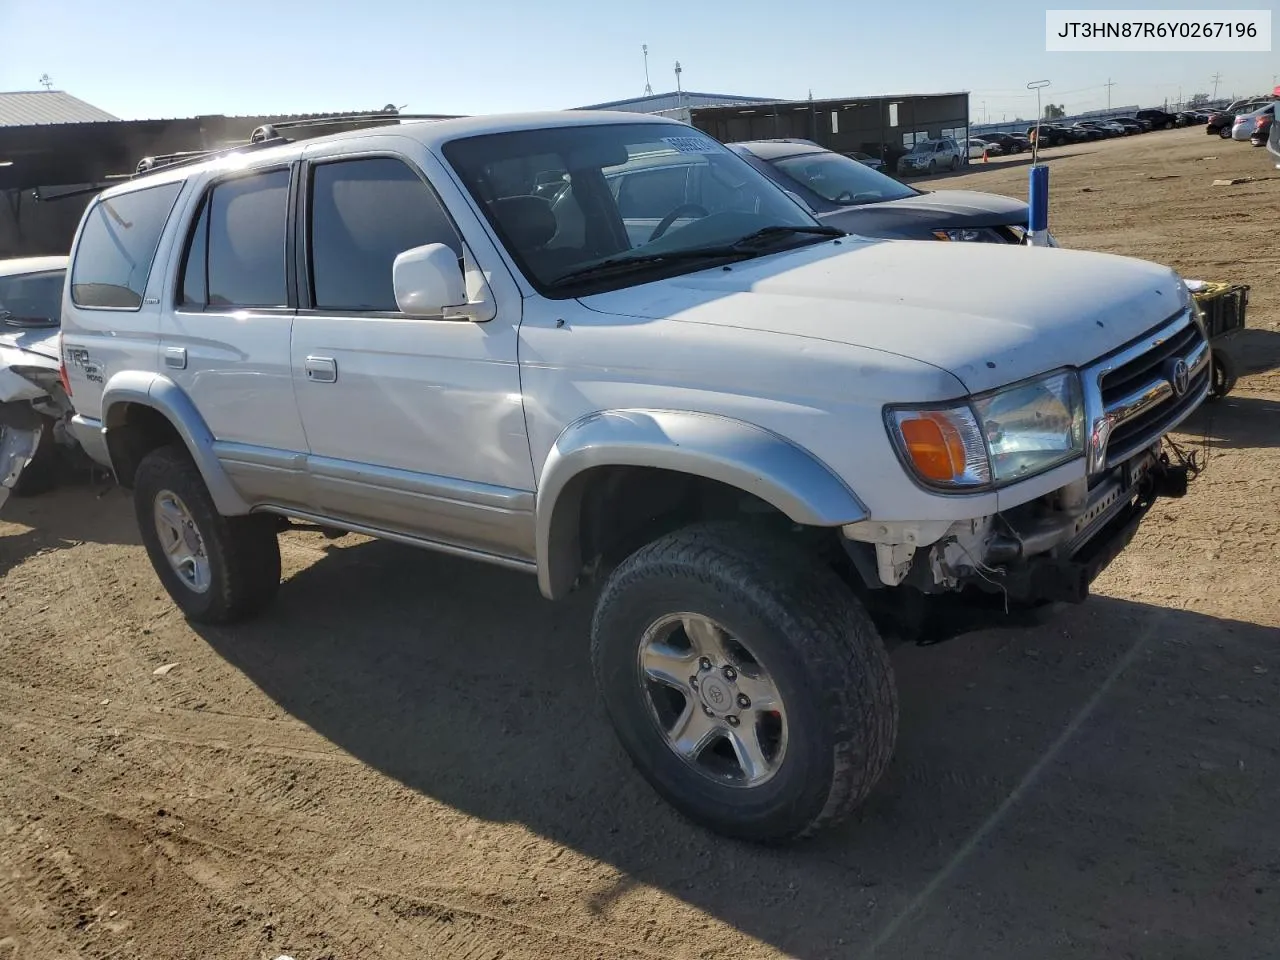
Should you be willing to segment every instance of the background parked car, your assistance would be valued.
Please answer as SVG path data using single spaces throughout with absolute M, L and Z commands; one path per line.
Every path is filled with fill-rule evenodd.
M 1107 135 L 1104 131 L 1094 125 L 1081 122 L 1073 123 L 1073 129 L 1079 131 L 1086 140 L 1099 140 L 1104 139 Z
M 1250 138 L 1251 144 L 1256 147 L 1264 146 L 1268 141 L 1272 128 L 1275 124 L 1275 117 L 1274 113 L 1259 116 L 1255 124 L 1254 130 Z
M 1016 154 L 1030 149 L 1031 145 L 1029 140 L 1024 136 L 1005 133 L 984 133 L 980 139 L 996 144 L 1007 154 Z
M 1039 137 L 1040 148 L 1061 146 L 1074 141 L 1074 137 L 1068 133 L 1066 128 L 1055 124 L 1041 124 L 1037 134 L 1037 127 L 1033 126 L 1028 129 L 1027 136 L 1033 143 Z
M 1223 110 L 1211 113 L 1206 123 L 1206 134 L 1217 134 L 1224 139 L 1231 137 L 1231 129 L 1237 116 L 1244 113 L 1248 113 L 1275 101 L 1275 97 L 1257 97 L 1236 101 Z
M 1172 129 L 1176 124 L 1176 116 L 1160 109 L 1146 109 L 1137 111 L 1136 120 L 1150 122 L 1152 129 Z
M 1124 127 L 1128 135 L 1146 132 L 1150 129 L 1150 124 L 1132 117 L 1116 117 L 1111 118 L 1112 122 L 1118 123 Z
M 1239 114 L 1235 117 L 1231 130 L 1231 138 L 1240 141 L 1246 141 L 1251 138 L 1259 119 L 1264 116 L 1273 117 L 1277 104 L 1272 102 L 1246 113 Z
M 0 260 L 0 504 L 12 493 L 19 496 L 41 493 L 53 486 L 58 443 L 73 443 L 61 428 L 70 406 L 60 382 L 58 336 L 67 261 L 66 256 Z
M 1003 148 L 997 143 L 977 138 L 971 138 L 966 141 L 969 160 L 980 160 L 984 155 L 993 156 L 1004 154 Z
M 922 191 L 841 155 L 818 147 L 772 141 L 750 141 L 728 144 L 729 148 L 809 206 L 823 223 L 857 235 L 877 238 L 1007 243 L 1020 243 L 1025 235 L 1029 210 L 1024 202 L 992 194 L 961 190 Z
M 896 172 L 900 175 L 922 175 L 933 174 L 942 170 L 957 170 L 961 162 L 960 147 L 954 139 L 949 137 L 936 140 L 927 140 L 916 143 L 912 149 L 898 160 Z
M 882 170 L 884 166 L 884 160 L 862 152 L 846 152 L 844 155 L 876 170 Z

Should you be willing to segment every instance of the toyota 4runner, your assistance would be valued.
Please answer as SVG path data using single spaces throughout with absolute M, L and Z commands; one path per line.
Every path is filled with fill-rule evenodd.
M 144 545 L 169 595 L 192 621 L 227 622 L 259 613 L 279 590 L 281 517 L 376 536 L 528 571 L 552 601 L 593 582 L 599 590 L 590 651 L 604 706 L 629 754 L 652 786 L 688 816 L 726 834 L 769 841 L 809 834 L 849 813 L 877 782 L 893 751 L 899 712 L 880 612 L 929 610 L 941 597 L 996 596 L 1001 608 L 1083 600 L 1095 575 L 1125 546 L 1156 497 L 1185 493 L 1187 473 L 1162 453 L 1163 435 L 1190 414 L 1209 390 L 1210 345 L 1185 283 L 1168 268 L 1132 259 L 1060 249 L 859 239 L 821 225 L 799 203 L 721 144 L 678 122 L 632 115 L 576 113 L 416 122 L 293 141 L 268 127 L 248 147 L 197 161 L 160 164 L 102 193 L 85 211 L 72 249 L 60 346 L 78 439 L 133 495 Z

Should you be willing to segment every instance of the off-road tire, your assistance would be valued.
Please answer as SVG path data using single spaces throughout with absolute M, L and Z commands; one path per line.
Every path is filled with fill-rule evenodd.
M 10 491 L 14 497 L 31 497 L 48 492 L 57 485 L 58 450 L 54 435 L 55 422 L 50 418 L 39 413 L 24 402 L 0 404 L 0 425 L 7 425 L 23 429 L 40 426 L 41 432 L 35 453 Z
M 883 643 L 859 602 L 829 567 L 785 539 L 731 523 L 707 523 L 684 528 L 642 547 L 612 572 L 599 597 L 592 626 L 592 659 L 596 682 L 615 730 L 631 759 L 657 792 L 688 818 L 720 834 L 760 842 L 780 842 L 814 834 L 848 816 L 872 789 L 888 765 L 896 739 L 899 706 L 891 665 Z M 638 675 L 638 646 L 648 626 L 673 612 L 711 616 L 750 648 L 767 668 L 785 702 L 788 728 L 787 749 L 773 778 L 751 788 L 723 785 L 701 774 L 671 750 L 650 711 Z
M 281 570 L 276 518 L 270 515 L 226 516 L 219 514 L 202 476 L 186 450 L 178 446 L 166 446 L 148 453 L 139 465 L 134 482 L 134 505 L 141 536 L 156 573 L 174 602 L 192 622 L 211 624 L 226 624 L 250 618 L 267 608 L 279 590 Z M 155 497 L 166 490 L 178 495 L 187 509 L 201 538 L 210 566 L 210 587 L 202 594 L 184 584 L 166 557 L 154 519 Z

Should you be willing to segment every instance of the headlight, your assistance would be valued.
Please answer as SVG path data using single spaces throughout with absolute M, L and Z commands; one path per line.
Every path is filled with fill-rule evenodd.
M 1082 393 L 1077 372 L 1061 371 L 965 401 L 932 408 L 888 408 L 887 415 L 889 428 L 903 463 L 924 485 L 959 492 L 1006 485 L 1046 471 L 1084 454 L 1084 419 Z
M 995 231 L 989 228 L 961 228 L 957 229 L 936 229 L 931 232 L 939 240 L 959 242 L 978 242 L 1001 243 L 1005 242 Z

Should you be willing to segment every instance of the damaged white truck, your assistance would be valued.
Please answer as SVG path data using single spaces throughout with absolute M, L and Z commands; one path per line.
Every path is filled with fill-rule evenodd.
M 577 113 L 417 122 L 291 141 L 289 125 L 261 129 L 244 149 L 200 159 L 161 157 L 88 207 L 75 240 L 63 312 L 62 350 L 80 442 L 133 493 L 140 530 L 158 577 L 190 619 L 225 623 L 261 612 L 281 587 L 277 535 L 286 517 L 529 571 L 550 600 L 583 586 L 599 591 L 590 651 L 604 708 L 638 769 L 679 811 L 724 834 L 766 841 L 809 835 L 848 814 L 881 777 L 894 747 L 899 713 L 891 665 L 871 611 L 928 609 L 938 598 L 996 595 L 1011 607 L 1086 598 L 1091 581 L 1128 542 L 1155 499 L 1185 493 L 1188 471 L 1162 453 L 1163 438 L 1200 404 L 1209 388 L 1210 346 L 1186 285 L 1170 268 L 1111 255 L 1001 245 L 867 240 L 834 232 L 729 150 L 684 124 L 633 115 Z
M 63 256 L 0 260 L 0 507 L 12 495 L 32 495 L 49 489 L 54 483 L 58 447 L 75 447 L 75 441 L 67 429 L 73 408 L 60 380 L 58 329 L 67 258 Z

